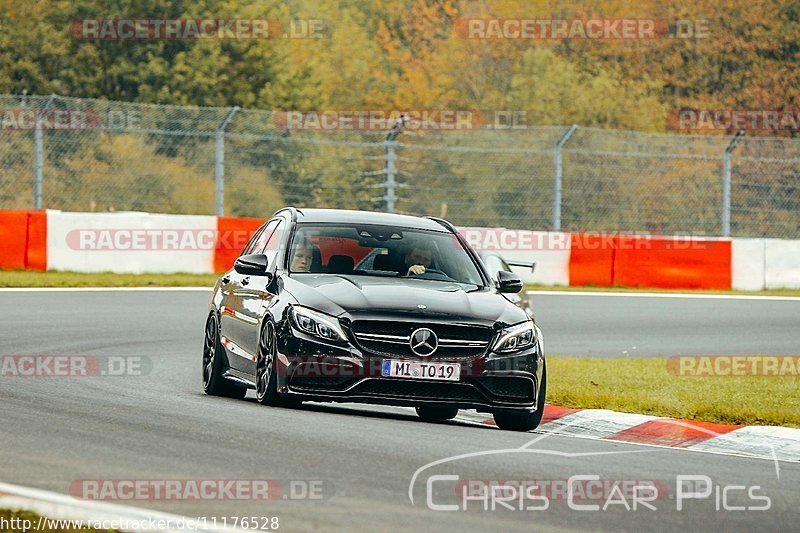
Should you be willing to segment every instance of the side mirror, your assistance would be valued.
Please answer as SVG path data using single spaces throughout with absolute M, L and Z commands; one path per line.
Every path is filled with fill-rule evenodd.
M 249 255 L 244 255 L 237 258 L 234 264 L 234 268 L 237 273 L 245 275 L 262 276 L 268 275 L 268 259 L 266 255 L 262 254 L 253 254 Z
M 517 274 L 501 270 L 497 272 L 497 277 L 499 288 L 499 292 L 504 293 L 517 293 L 521 291 L 523 287 L 522 279 Z

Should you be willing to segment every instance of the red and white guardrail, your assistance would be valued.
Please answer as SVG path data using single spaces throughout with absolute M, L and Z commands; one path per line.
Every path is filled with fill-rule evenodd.
M 525 282 L 545 285 L 693 289 L 728 289 L 757 290 L 779 288 L 800 288 L 800 240 L 679 237 L 597 232 L 572 233 L 496 228 L 462 228 L 462 232 L 475 249 L 494 250 L 507 259 L 536 261 L 535 272 L 517 269 Z M 251 235 L 264 220 L 252 218 L 140 213 L 85 213 L 56 211 L 0 210 L 0 269 L 58 270 L 84 272 L 151 273 L 214 273 L 228 269 Z

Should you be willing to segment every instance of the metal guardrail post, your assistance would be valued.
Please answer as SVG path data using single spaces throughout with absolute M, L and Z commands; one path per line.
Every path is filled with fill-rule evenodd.
M 224 165 L 225 153 L 225 129 L 234 116 L 234 115 L 241 109 L 237 106 L 231 108 L 224 119 L 217 128 L 216 133 L 215 166 L 216 213 L 217 216 L 224 216 L 224 181 L 225 169 Z
M 722 203 L 722 237 L 730 237 L 731 186 L 731 155 L 733 151 L 739 143 L 744 135 L 744 130 L 740 130 L 734 136 L 725 150 L 724 155 Z
M 577 125 L 574 124 L 568 128 L 557 142 L 554 151 L 554 161 L 555 171 L 554 182 L 553 205 L 552 212 L 553 218 L 552 227 L 553 231 L 560 231 L 561 227 L 562 182 L 563 176 L 563 172 L 562 149 L 577 129 Z
M 51 94 L 36 114 L 34 138 L 34 189 L 33 193 L 34 197 L 34 208 L 37 210 L 42 209 L 42 183 L 43 161 L 43 146 L 42 119 L 43 113 L 47 111 L 50 106 L 57 95 Z

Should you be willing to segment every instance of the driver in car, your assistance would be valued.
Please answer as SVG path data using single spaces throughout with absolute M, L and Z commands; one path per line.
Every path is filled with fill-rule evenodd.
M 430 267 L 432 260 L 432 250 L 423 244 L 416 244 L 411 247 L 405 257 L 404 262 L 405 267 L 407 270 L 405 274 L 407 276 L 423 274 Z
M 291 271 L 296 272 L 310 272 L 313 258 L 313 244 L 307 239 L 302 239 L 296 246 L 291 261 Z

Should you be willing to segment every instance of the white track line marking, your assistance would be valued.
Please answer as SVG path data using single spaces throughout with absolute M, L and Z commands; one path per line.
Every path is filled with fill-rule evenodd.
M 589 409 L 575 412 L 541 425 L 541 431 L 562 435 L 575 435 L 587 437 L 594 437 L 600 439 L 611 436 L 646 422 L 657 419 L 657 417 L 648 415 L 626 413 L 600 409 Z
M 733 451 L 746 455 L 753 455 L 763 457 L 771 456 L 781 461 L 800 462 L 800 429 L 770 426 L 746 426 L 727 433 L 717 436 L 689 447 L 689 449 L 705 451 Z
M 156 531 L 183 531 L 188 529 L 174 529 L 178 525 L 197 520 L 192 518 L 129 506 L 104 502 L 76 499 L 67 495 L 0 482 L 0 508 L 6 509 L 30 511 L 50 519 L 61 520 L 81 520 L 85 522 L 112 521 L 143 525 L 151 521 L 160 521 L 172 525 L 172 529 L 165 529 L 142 527 L 125 530 L 134 533 Z M 195 528 L 191 531 L 206 532 L 228 531 L 233 532 L 242 530 L 226 529 Z

